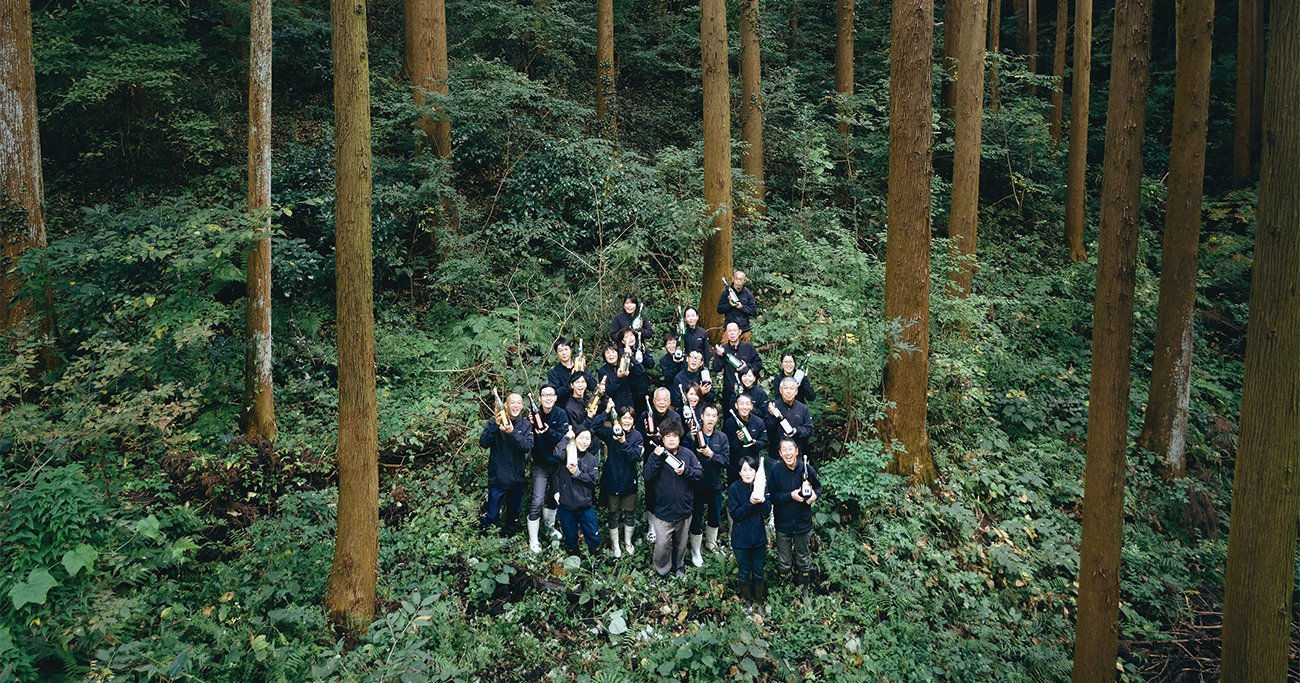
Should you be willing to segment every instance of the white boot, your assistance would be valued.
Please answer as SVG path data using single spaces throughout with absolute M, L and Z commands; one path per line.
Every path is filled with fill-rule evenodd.
M 646 518 L 648 529 L 646 535 L 647 542 L 652 544 L 656 542 L 656 534 L 653 520 L 655 519 L 651 513 L 647 512 L 646 514 Z
M 701 553 L 701 545 L 703 537 L 701 534 L 690 534 L 689 540 L 691 555 L 691 564 L 696 567 L 701 567 L 703 564 L 703 559 Z
M 559 540 L 561 537 L 559 530 L 555 527 L 557 512 L 558 511 L 544 508 L 542 520 L 546 529 L 549 530 L 553 538 Z
M 707 551 L 715 553 L 719 552 L 718 539 L 719 527 L 706 526 L 704 533 L 704 546 Z
M 635 525 L 628 525 L 623 527 L 623 531 L 624 545 L 626 552 L 630 555 L 635 552 L 635 548 L 633 540 Z
M 541 547 L 538 540 L 538 536 L 540 520 L 535 520 L 529 519 L 527 524 L 529 539 L 529 549 L 533 554 L 537 554 L 541 552 Z
M 620 545 L 620 541 L 617 527 L 609 527 L 609 536 L 612 544 L 613 554 L 615 558 L 622 558 L 622 551 Z

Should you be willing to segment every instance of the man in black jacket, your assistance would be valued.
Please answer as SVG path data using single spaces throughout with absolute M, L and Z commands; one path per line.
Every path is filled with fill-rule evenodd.
M 811 507 L 820 497 L 822 489 L 816 470 L 800 455 L 797 444 L 792 439 L 782 439 L 779 446 L 780 461 L 769 464 L 768 484 L 774 509 L 777 551 L 778 555 L 777 572 L 779 579 L 788 576 L 794 566 L 795 585 L 803 587 L 803 592 L 807 595 L 811 581 L 811 555 L 810 544 L 813 527 L 813 517 Z
M 660 387 L 654 393 L 652 406 L 643 415 L 643 420 L 642 424 L 646 458 L 650 456 L 655 446 L 654 441 L 661 438 L 661 426 L 672 420 L 676 420 L 681 425 L 681 417 L 671 406 L 671 396 L 668 388 Z M 651 487 L 647 487 L 645 498 L 647 529 L 646 541 L 653 544 L 656 540 L 656 532 L 653 516 L 653 511 L 655 507 L 655 490 Z
M 534 434 L 528 419 L 522 415 L 523 399 L 519 393 L 512 393 L 507 396 L 506 405 L 509 421 L 504 428 L 498 424 L 495 419 L 490 419 L 485 423 L 479 441 L 481 447 L 489 449 L 488 472 L 488 495 L 484 514 L 480 519 L 480 527 L 484 532 L 499 521 L 503 502 L 506 509 L 506 514 L 502 524 L 503 534 L 507 535 L 513 532 L 517 527 L 525 481 L 525 457 L 534 444 Z
M 701 435 L 704 441 L 704 446 L 695 443 L 703 471 L 703 475 L 696 490 L 690 532 L 691 563 L 695 566 L 703 566 L 701 546 L 711 552 L 717 552 L 717 540 L 723 508 L 723 490 L 726 484 L 730 450 L 729 439 L 720 428 L 717 408 L 706 405 L 701 416 Z
M 553 491 L 552 482 L 559 460 L 554 457 L 554 449 L 569 428 L 567 413 L 557 405 L 557 390 L 549 385 L 544 385 L 540 390 L 541 412 L 544 428 L 535 432 L 532 452 L 531 497 L 527 518 L 530 551 L 540 554 L 539 529 L 543 524 L 545 529 L 555 533 L 556 505 L 553 497 L 547 494 Z
M 558 362 L 547 374 L 547 384 L 556 387 L 559 405 L 564 406 L 570 395 L 572 381 L 575 376 L 582 376 L 586 377 L 589 389 L 595 382 L 594 378 L 585 366 L 585 360 L 581 365 L 576 362 L 570 341 L 566 337 L 560 336 L 553 345 Z
M 723 430 L 728 435 L 730 452 L 727 482 L 734 483 L 739 477 L 739 462 L 742 457 L 753 457 L 756 462 L 763 463 L 767 448 L 767 428 L 762 417 L 753 411 L 754 407 L 750 396 L 741 394 L 736 401 L 734 412 L 725 419 Z M 749 441 L 744 440 L 741 427 L 748 431 Z
M 678 346 L 679 342 L 678 338 L 673 332 L 668 332 L 663 336 L 664 350 L 664 355 L 658 360 L 657 367 L 660 377 L 659 386 L 670 386 L 672 382 L 684 365 L 685 351 Z
M 683 431 L 680 419 L 669 419 L 659 430 L 663 441 L 647 458 L 643 470 L 646 487 L 655 491 L 654 523 L 656 530 L 652 562 L 654 570 L 661 578 L 675 572 L 680 577 L 685 575 L 685 554 L 688 538 L 688 529 L 693 507 L 695 483 L 703 477 L 703 470 L 695 454 L 681 443 Z
M 675 408 L 681 409 L 682 403 L 682 392 L 694 385 L 699 385 L 700 400 L 706 404 L 713 403 L 712 379 L 711 374 L 706 383 L 704 376 L 705 372 L 703 355 L 698 351 L 690 351 L 686 358 L 686 365 L 675 377 L 668 387 L 672 393 L 672 402 Z
M 746 275 L 744 271 L 736 270 L 733 274 L 733 278 L 730 288 L 724 288 L 720 296 L 717 307 L 717 313 L 724 315 L 726 324 L 737 323 L 741 332 L 743 341 L 747 342 L 751 341 L 751 326 L 750 319 L 757 316 L 756 300 L 752 292 L 745 287 Z M 735 296 L 734 301 L 732 297 L 733 291 Z
M 778 458 L 780 441 L 785 438 L 793 439 L 799 447 L 801 453 L 807 456 L 810 452 L 808 448 L 813 431 L 813 423 L 807 406 L 796 399 L 799 386 L 791 376 L 780 381 L 780 397 L 768 405 L 768 413 L 766 417 L 768 428 L 769 456 L 774 460 Z
M 753 345 L 743 340 L 740 329 L 735 322 L 727 323 L 724 342 L 714 347 L 715 357 L 712 364 L 714 373 L 725 372 L 722 398 L 725 405 L 734 405 L 739 373 L 743 373 L 745 369 L 752 369 L 757 376 L 762 370 L 762 360 Z

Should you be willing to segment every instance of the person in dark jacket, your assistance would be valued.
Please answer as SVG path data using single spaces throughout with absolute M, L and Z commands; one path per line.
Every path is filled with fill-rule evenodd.
M 630 358 L 627 374 L 620 374 L 619 371 L 622 360 L 618 349 L 612 343 L 602 349 L 604 363 L 596 372 L 595 376 L 598 383 L 603 381 L 605 384 L 604 395 L 614 400 L 616 407 L 631 406 L 631 390 L 632 386 Z M 620 399 L 624 401 L 620 404 Z
M 624 549 L 629 554 L 635 552 L 633 538 L 639 476 L 644 452 L 643 436 L 636 428 L 633 411 L 629 408 L 619 410 L 618 420 L 615 426 L 599 428 L 600 434 L 606 445 L 606 465 L 603 471 L 601 485 L 607 500 L 609 534 L 614 555 L 620 558 Z M 620 544 L 620 527 L 622 535 L 622 543 Z
M 630 329 L 623 332 L 620 354 L 625 355 L 630 359 L 630 377 L 623 382 L 627 390 L 626 394 L 630 399 L 630 404 L 634 411 L 638 411 L 643 404 L 649 390 L 649 379 L 645 361 L 644 346 L 639 336 Z
M 542 552 L 539 540 L 539 528 L 544 524 L 545 529 L 555 534 L 556 504 L 552 495 L 554 488 L 552 483 L 559 460 L 554 457 L 555 447 L 568 430 L 569 426 L 567 412 L 557 405 L 557 390 L 549 385 L 544 385 L 538 394 L 541 404 L 540 414 L 543 420 L 544 430 L 535 430 L 532 452 L 531 496 L 527 519 L 530 549 L 534 554 Z
M 787 377 L 794 378 L 799 371 L 794 354 L 786 353 L 781 356 L 779 368 L 777 375 L 773 377 L 771 386 L 773 395 L 780 395 L 780 382 Z M 797 399 L 807 405 L 816 399 L 815 392 L 810 382 L 809 377 L 805 374 L 798 383 Z M 764 408 L 760 412 L 766 412 Z
M 757 316 L 756 300 L 752 292 L 745 287 L 746 275 L 743 271 L 737 270 L 733 272 L 733 278 L 730 289 L 724 288 L 719 298 L 716 312 L 725 316 L 725 324 L 736 323 L 739 327 L 743 341 L 747 342 L 751 341 L 751 326 L 750 319 Z M 734 292 L 737 300 L 733 302 L 730 295 Z
M 756 374 L 752 368 L 747 368 L 739 376 L 736 391 L 737 397 L 744 395 L 749 396 L 753 404 L 754 411 L 759 415 L 768 415 L 769 396 L 758 381 Z
M 681 408 L 681 396 L 685 389 L 695 386 L 699 387 L 699 396 L 705 404 L 713 402 L 712 376 L 706 382 L 703 355 L 697 351 L 692 351 L 687 355 L 685 367 L 679 371 L 668 388 L 674 392 L 673 399 L 674 407 Z
M 523 399 L 519 393 L 510 393 L 505 401 L 509 423 L 503 428 L 493 419 L 488 420 L 484 425 L 479 441 L 480 447 L 489 449 L 488 470 L 488 495 L 484 514 L 480 519 L 480 528 L 485 531 L 500 520 L 503 502 L 506 512 L 502 525 L 502 532 L 507 535 L 517 529 L 518 520 L 525 483 L 525 457 L 534 444 L 534 434 L 528 419 L 522 415 Z
M 768 486 L 774 508 L 776 539 L 778 555 L 777 571 L 779 579 L 789 576 L 793 566 L 796 587 L 801 585 L 806 595 L 811 584 L 811 555 L 810 542 L 813 529 L 812 505 L 821 497 L 822 489 L 817 472 L 800 453 L 797 443 L 791 439 L 782 439 L 779 445 L 780 461 L 769 463 Z
M 646 315 L 636 295 L 629 294 L 624 297 L 621 311 L 615 315 L 610 324 L 610 338 L 617 343 L 622 339 L 622 330 L 632 330 L 641 338 L 649 338 L 653 344 L 653 332 L 650 321 Z
M 670 332 L 665 334 L 663 339 L 664 347 L 664 355 L 657 361 L 657 368 L 659 372 L 658 386 L 669 386 L 684 366 L 685 352 L 678 345 L 678 339 L 676 335 Z
M 599 479 L 598 466 L 599 447 L 593 440 L 592 432 L 588 429 L 583 429 L 575 433 L 571 430 L 556 447 L 556 457 L 564 463 L 556 471 L 556 489 L 558 494 L 559 518 L 565 551 L 574 555 L 578 549 L 578 533 L 580 529 L 590 552 L 595 555 L 601 544 L 597 516 L 593 507 L 594 488 Z M 576 448 L 576 457 L 573 462 L 567 462 L 570 440 Z
M 698 327 L 699 313 L 694 307 L 687 307 L 683 315 L 686 326 L 686 330 L 684 342 L 682 349 L 685 354 L 694 351 L 699 351 L 702 357 L 708 357 L 710 346 L 710 341 L 706 331 Z
M 590 389 L 586 376 L 580 375 L 575 375 L 571 387 L 571 394 L 564 408 L 567 414 L 570 426 L 576 430 L 583 429 L 592 429 L 597 414 L 588 414 L 587 405 L 590 396 L 589 391 L 599 391 L 599 382 L 597 382 L 597 389 Z
M 660 426 L 675 418 L 681 424 L 681 416 L 671 408 L 671 398 L 668 388 L 661 387 L 655 390 L 652 404 L 643 415 L 643 431 L 645 451 L 645 457 L 649 457 L 655 446 L 655 441 L 661 439 Z M 647 487 L 645 495 L 646 519 L 648 527 L 646 541 L 653 544 L 656 540 L 656 532 L 653 520 L 653 511 L 655 507 L 655 492 L 653 488 Z
M 731 543 L 737 560 L 741 597 L 747 602 L 762 602 L 766 596 L 765 564 L 767 549 L 766 521 L 772 511 L 770 492 L 765 491 L 761 498 L 755 498 L 754 483 L 762 460 L 747 456 L 740 459 L 740 479 L 730 485 L 727 494 L 729 516 L 732 520 Z
M 809 453 L 808 446 L 814 430 L 812 419 L 806 406 L 795 398 L 799 387 L 792 378 L 784 378 L 780 384 L 780 397 L 769 405 L 766 417 L 768 428 L 769 457 L 774 460 L 779 457 L 778 451 L 780 440 L 784 438 L 792 438 L 806 457 Z
M 730 464 L 728 468 L 728 484 L 739 480 L 739 460 L 744 457 L 752 457 L 761 463 L 767 451 L 767 428 L 763 418 L 753 411 L 753 401 L 745 394 L 737 398 L 734 413 L 728 416 L 724 423 L 723 431 L 728 436 L 730 451 Z M 742 424 L 748 432 L 750 438 L 747 443 L 742 437 Z
M 656 534 L 652 563 L 657 576 L 665 577 L 674 572 L 680 577 L 685 575 L 685 552 L 687 544 L 687 533 L 693 505 L 695 484 L 703 477 L 703 470 L 695 454 L 682 444 L 682 425 L 679 419 L 669 419 L 660 429 L 662 441 L 647 458 L 643 470 L 646 487 L 655 491 L 654 523 Z
M 703 473 L 695 494 L 690 532 L 691 563 L 698 567 L 703 565 L 701 545 L 711 552 L 716 552 L 723 500 L 723 491 L 727 475 L 730 449 L 728 437 L 719 429 L 717 408 L 705 405 L 702 412 L 700 436 L 705 443 L 701 448 L 696 441 L 698 457 L 701 463 Z
M 751 344 L 742 340 L 739 328 L 735 323 L 727 323 L 725 342 L 714 347 L 715 356 L 712 364 L 715 375 L 720 372 L 724 372 L 723 400 L 726 405 L 733 405 L 736 394 L 737 376 L 747 368 L 752 369 L 756 375 L 762 372 L 762 359 Z
M 556 388 L 559 405 L 565 406 L 571 394 L 571 388 L 573 377 L 580 375 L 586 378 L 588 387 L 594 386 L 595 381 L 585 366 L 585 360 L 580 363 L 573 357 L 573 349 L 569 340 L 561 335 L 555 342 L 553 346 L 558 362 L 548 373 L 546 383 Z

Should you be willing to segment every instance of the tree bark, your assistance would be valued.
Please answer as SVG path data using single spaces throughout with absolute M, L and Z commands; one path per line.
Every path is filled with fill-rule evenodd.
M 1001 24 L 1002 20 L 1001 10 L 1002 0 L 990 0 L 988 28 L 988 49 L 996 58 L 1000 57 Z M 989 80 L 989 102 L 992 109 L 999 108 L 1000 95 L 999 91 L 1000 71 L 999 62 L 995 60 L 990 67 Z
M 1067 50 L 1069 19 L 1069 0 L 1057 0 L 1056 27 L 1054 47 L 1053 68 L 1054 87 L 1051 98 L 1051 109 L 1049 130 L 1053 142 L 1059 147 L 1062 134 L 1064 105 L 1065 65 Z
M 908 476 L 912 482 L 930 484 L 936 476 L 927 433 L 927 403 L 929 338 L 930 212 L 932 117 L 931 95 L 934 0 L 895 0 L 892 10 L 890 76 L 890 112 L 885 319 L 900 322 L 904 327 L 900 340 L 915 350 L 890 354 L 884 380 L 884 398 L 894 404 L 878 427 L 883 444 L 896 443 L 904 449 L 896 450 L 888 471 Z
M 1175 95 L 1165 229 L 1162 239 L 1162 261 L 1153 371 L 1140 445 L 1162 455 L 1171 477 L 1182 477 L 1186 470 L 1186 439 L 1192 358 L 1192 339 L 1207 128 L 1214 0 L 1178 0 L 1176 25 L 1177 55 Z
M 707 238 L 704 248 L 704 271 L 699 311 L 702 323 L 715 341 L 720 338 L 723 316 L 717 313 L 717 302 L 723 290 L 722 278 L 730 280 L 733 270 L 731 155 L 728 51 L 725 6 L 724 0 L 701 0 L 701 62 L 703 97 L 704 199 L 713 215 L 713 225 L 716 231 Z
M 1226 577 L 1222 653 L 1223 682 L 1280 681 L 1287 677 L 1298 517 L 1300 513 L 1300 187 L 1293 176 L 1300 165 L 1300 130 L 1295 123 L 1300 114 L 1300 3 L 1272 2 L 1271 41 L 1263 110 L 1259 200 L 1240 422 L 1240 438 L 1235 467 Z
M 743 139 L 748 145 L 741 159 L 743 171 L 754 179 L 753 209 L 759 213 L 765 213 L 764 159 L 763 136 L 763 108 L 759 32 L 759 0 L 745 0 L 740 13 L 740 29 L 742 46 L 740 70 L 741 74 L 742 100 L 741 110 Z
M 424 107 L 426 100 L 425 93 L 439 93 L 444 96 L 449 94 L 449 71 L 444 0 L 404 0 L 405 65 L 413 85 L 413 99 L 417 106 Z M 446 112 L 439 107 L 436 114 L 423 113 L 417 123 L 417 128 L 424 133 L 423 140 L 417 140 L 417 150 L 432 142 L 436 154 L 443 159 L 451 156 L 451 121 Z
M 1070 259 L 1075 262 L 1083 262 L 1088 258 L 1084 244 L 1085 196 L 1089 118 L 1092 24 L 1092 0 L 1075 0 L 1074 52 L 1074 64 L 1072 73 L 1071 110 L 1065 214 L 1065 234 Z
M 1142 158 L 1150 53 L 1152 0 L 1119 0 L 1116 5 L 1103 177 L 1099 253 L 1092 344 L 1092 368 L 1087 429 L 1085 484 L 1073 677 L 1076 682 L 1114 680 L 1118 642 L 1118 606 L 1129 405 L 1131 349 Z
M 951 210 L 948 235 L 952 242 L 951 250 L 954 256 L 961 258 L 962 264 L 953 272 L 950 293 L 964 299 L 970 292 L 975 266 L 971 261 L 976 253 L 979 199 L 984 79 L 985 0 L 949 0 L 951 7 L 960 8 L 956 18 L 961 27 L 958 31 L 960 38 L 956 80 L 957 101 Z
M 854 94 L 854 15 L 855 11 L 854 0 L 836 0 L 835 90 L 842 99 L 850 97 Z M 851 130 L 846 111 L 842 107 L 838 129 L 842 135 L 847 136 Z
M 1026 32 L 1024 36 L 1024 52 L 1027 56 L 1027 64 L 1030 74 L 1037 74 L 1038 58 L 1038 31 L 1037 0 L 1025 0 L 1024 6 L 1026 15 L 1025 24 Z M 1030 85 L 1029 90 L 1030 97 L 1037 97 L 1037 85 Z
M 336 142 L 336 290 L 339 414 L 338 463 L 339 492 L 336 543 L 324 604 L 332 621 L 359 635 L 374 618 L 376 593 L 378 540 L 378 489 L 377 426 L 371 236 L 371 165 L 369 76 L 365 1 L 361 0 L 331 0 Z
M 614 31 L 613 0 L 596 0 L 597 12 L 596 86 L 597 94 L 597 118 L 601 134 L 612 139 L 617 135 L 617 120 L 615 112 L 616 93 L 614 57 Z
M 33 65 L 30 3 L 24 0 L 0 3 L 0 160 L 0 238 L 4 239 L 0 257 L 0 329 L 5 333 L 20 331 L 25 335 L 39 335 L 34 321 L 28 319 L 30 303 L 18 296 L 23 283 L 15 270 L 19 259 L 29 248 L 46 246 L 39 123 Z M 49 333 L 49 319 L 46 315 L 43 324 Z
M 269 212 L 271 204 L 271 157 L 272 23 L 271 0 L 250 0 L 249 128 L 248 133 L 248 202 L 250 214 L 260 234 L 247 250 L 246 345 L 244 412 L 244 435 L 250 439 L 273 441 L 276 433 L 272 367 L 271 303 L 271 228 Z
M 950 124 L 955 124 L 957 104 L 957 86 L 958 59 L 960 35 L 960 0 L 945 0 L 943 30 L 943 67 L 948 77 L 941 86 L 941 117 Z
M 1234 182 L 1239 186 L 1248 185 L 1254 178 L 1254 164 L 1259 154 L 1264 71 L 1264 30 L 1262 0 L 1240 0 L 1238 4 L 1238 32 L 1234 134 L 1234 157 L 1233 168 Z

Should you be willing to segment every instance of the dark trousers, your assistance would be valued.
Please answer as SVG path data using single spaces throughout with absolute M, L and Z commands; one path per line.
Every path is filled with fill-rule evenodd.
M 694 498 L 693 511 L 689 533 L 697 535 L 702 534 L 705 523 L 710 527 L 716 528 L 720 526 L 720 520 L 723 491 L 708 491 L 696 490 Z
M 634 514 L 637 500 L 637 493 L 634 489 L 632 492 L 622 495 L 607 494 L 608 524 L 611 530 L 621 526 L 635 526 L 636 522 Z
M 550 495 L 554 489 L 551 483 L 557 468 L 546 468 L 534 464 L 532 468 L 531 489 L 531 496 L 528 516 L 528 520 L 540 520 L 543 507 L 554 510 L 557 506 L 554 496 Z
M 597 515 L 592 507 L 577 509 L 559 508 L 557 515 L 560 526 L 565 549 L 572 553 L 578 549 L 578 533 L 580 529 L 590 551 L 594 552 L 598 550 L 601 542 L 598 527 Z
M 758 581 L 765 580 L 765 562 L 767 551 L 766 545 L 753 548 L 733 548 L 737 560 L 738 570 L 738 577 L 740 581 L 754 580 Z
M 496 524 L 501 515 L 501 510 L 504 503 L 505 515 L 504 524 L 509 525 L 517 523 L 521 508 L 523 485 L 505 488 L 489 487 L 485 512 L 479 523 L 485 527 Z
M 786 534 L 776 531 L 776 542 L 778 553 L 778 573 L 782 575 L 788 574 L 792 567 L 798 573 L 808 573 L 811 569 L 811 552 L 810 548 L 811 532 L 800 534 Z

